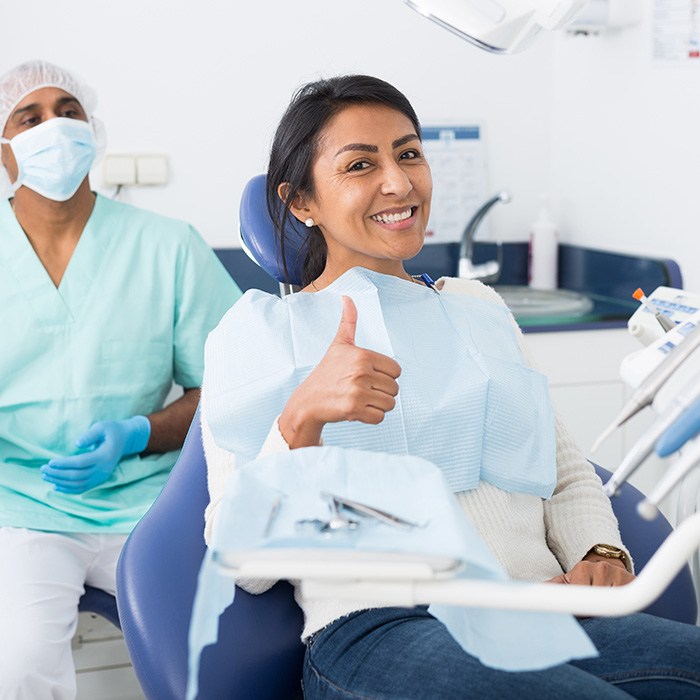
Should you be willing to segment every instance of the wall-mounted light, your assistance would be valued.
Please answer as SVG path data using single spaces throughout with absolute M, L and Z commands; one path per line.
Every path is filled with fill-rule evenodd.
M 586 0 L 404 0 L 410 7 L 441 26 L 482 49 L 495 53 L 513 53 L 529 46 L 542 29 L 553 30 L 565 26 L 585 4 Z
M 589 0 L 566 29 L 569 33 L 580 34 L 597 34 L 605 31 L 619 29 L 639 23 L 642 17 L 644 3 L 639 0 Z

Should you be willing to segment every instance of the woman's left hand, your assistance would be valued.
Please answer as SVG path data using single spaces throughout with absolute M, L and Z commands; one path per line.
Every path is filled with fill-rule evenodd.
M 627 584 L 634 580 L 635 576 L 627 571 L 624 564 L 619 560 L 589 554 L 569 571 L 547 581 L 553 583 L 598 586 L 619 586 Z

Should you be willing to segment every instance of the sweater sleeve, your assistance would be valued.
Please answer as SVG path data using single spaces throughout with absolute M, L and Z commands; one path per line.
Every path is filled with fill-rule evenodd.
M 201 411 L 202 437 L 207 466 L 207 475 L 210 500 L 205 511 L 205 541 L 210 544 L 214 525 L 218 509 L 222 499 L 227 481 L 236 468 L 236 455 L 230 452 L 216 444 L 206 418 L 206 403 L 203 399 Z M 260 457 L 289 450 L 289 447 L 281 433 L 276 419 L 258 455 Z M 237 585 L 252 594 L 262 594 L 277 582 L 265 579 L 245 579 L 236 581 Z
M 557 418 L 557 482 L 553 496 L 543 504 L 548 545 L 566 571 L 570 570 L 597 544 L 608 544 L 625 550 L 627 554 L 627 568 L 633 573 L 632 559 L 622 543 L 617 522 L 609 499 L 602 490 L 602 484 L 593 467 L 578 449 L 561 422 Z
M 555 413 L 556 427 L 556 443 L 557 482 L 551 499 L 544 502 L 545 525 L 548 545 L 565 571 L 569 571 L 597 544 L 608 544 L 625 550 L 627 554 L 627 568 L 633 573 L 633 564 L 631 556 L 622 543 L 617 522 L 609 499 L 603 490 L 602 484 L 593 467 L 574 442 L 565 426 Z M 522 331 L 512 317 L 519 346 L 528 365 L 534 365 L 525 347 Z

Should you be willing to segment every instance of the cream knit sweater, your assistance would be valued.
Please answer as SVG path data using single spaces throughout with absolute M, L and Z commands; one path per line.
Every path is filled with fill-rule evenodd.
M 616 520 L 609 501 L 594 470 L 574 444 L 561 424 L 557 420 L 557 483 L 553 496 L 548 501 L 535 496 L 506 492 L 483 481 L 476 489 L 455 494 L 464 512 L 468 515 L 491 550 L 511 578 L 532 581 L 543 581 L 569 570 L 596 544 L 603 543 L 622 547 Z M 213 521 L 228 478 L 235 468 L 235 455 L 217 445 L 207 423 L 207 395 L 217 388 L 204 385 L 202 395 L 202 433 L 208 469 L 208 482 L 211 501 L 206 512 L 205 538 L 209 541 Z M 304 638 L 339 618 L 354 611 L 375 606 L 349 600 L 323 601 L 305 601 L 296 585 L 296 598 L 305 615 Z M 470 295 L 497 303 L 504 303 L 494 290 L 476 281 L 443 278 L 436 284 L 441 291 Z M 275 422 L 260 452 L 261 456 L 290 449 Z M 266 581 L 238 581 L 239 585 L 253 593 L 262 593 L 274 584 Z M 519 344 L 524 353 L 522 334 L 514 320 Z

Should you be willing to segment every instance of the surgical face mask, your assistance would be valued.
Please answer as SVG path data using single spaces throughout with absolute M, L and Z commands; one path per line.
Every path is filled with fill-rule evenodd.
M 56 201 L 66 201 L 73 196 L 90 170 L 96 154 L 96 145 L 92 127 L 85 121 L 59 117 L 50 119 L 15 136 L 10 140 L 0 137 L 0 142 L 9 144 L 15 157 L 18 169 L 17 179 L 12 185 L 14 192 L 22 185 L 49 199 Z

